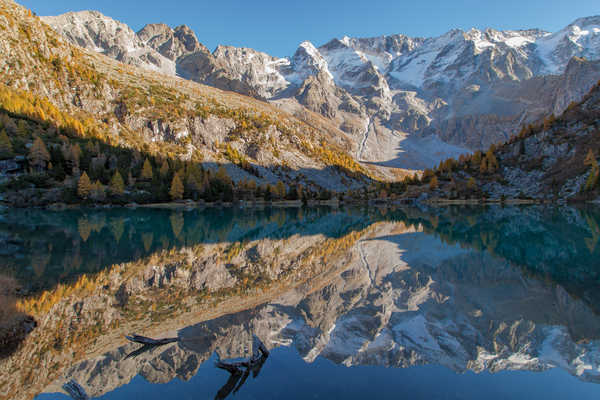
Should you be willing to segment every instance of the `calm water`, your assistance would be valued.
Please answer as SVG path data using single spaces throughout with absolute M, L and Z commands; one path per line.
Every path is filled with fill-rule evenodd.
M 38 326 L 0 360 L 0 398 L 70 399 L 62 385 L 73 380 L 92 398 L 110 399 L 323 398 L 507 399 L 600 398 L 600 208 L 534 207 L 480 207 L 369 209 L 290 208 L 199 210 L 179 213 L 165 210 L 80 210 L 74 211 L 8 210 L 0 214 L 0 277 L 18 290 L 0 300 L 14 308 L 4 319 L 34 316 Z M 247 359 L 253 352 L 253 334 L 271 351 L 251 373 L 236 375 L 214 366 L 218 360 L 233 362 Z M 177 338 L 177 342 L 148 348 L 126 341 L 123 336 L 132 332 L 156 338 Z

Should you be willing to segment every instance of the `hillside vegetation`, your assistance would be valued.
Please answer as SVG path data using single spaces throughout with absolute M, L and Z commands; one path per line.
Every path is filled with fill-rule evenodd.
M 236 197 L 294 198 L 299 188 L 314 197 L 328 190 L 340 191 L 370 183 L 375 173 L 356 163 L 348 153 L 352 145 L 347 136 L 315 114 L 309 125 L 266 103 L 240 95 L 125 65 L 108 58 L 65 43 L 52 30 L 29 11 L 8 0 L 0 0 L 0 69 L 4 83 L 0 89 L 0 172 L 11 174 L 1 181 L 7 200 L 16 206 L 51 203 L 63 198 L 67 201 L 87 200 L 116 202 L 131 201 L 147 202 L 183 198 L 214 200 L 229 200 Z

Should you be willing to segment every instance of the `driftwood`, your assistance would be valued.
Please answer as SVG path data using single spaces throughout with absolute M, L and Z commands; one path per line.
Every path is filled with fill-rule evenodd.
M 68 382 L 62 385 L 63 388 L 73 400 L 89 400 L 89 397 L 83 388 L 74 380 L 72 379 Z
M 162 346 L 171 343 L 179 341 L 179 338 L 172 338 L 154 339 L 142 336 L 136 334 L 132 334 L 128 336 L 125 336 L 127 340 L 136 343 L 142 344 L 143 346 L 133 351 L 126 355 L 125 359 L 132 358 L 136 357 L 156 347 Z
M 225 399 L 231 392 L 236 393 L 243 386 L 250 374 L 251 371 L 254 379 L 258 376 L 269 355 L 269 351 L 267 349 L 257 336 L 253 335 L 253 355 L 248 359 L 236 362 L 226 362 L 219 360 L 215 363 L 216 367 L 227 371 L 231 374 L 225 385 L 220 389 L 215 398 L 217 400 Z
M 144 345 L 126 355 L 125 359 L 134 358 L 148 351 L 157 347 L 157 346 L 148 345 Z
M 171 343 L 179 341 L 179 338 L 172 338 L 154 339 L 142 336 L 136 334 L 132 334 L 129 336 L 125 336 L 129 341 L 149 346 L 160 346 Z

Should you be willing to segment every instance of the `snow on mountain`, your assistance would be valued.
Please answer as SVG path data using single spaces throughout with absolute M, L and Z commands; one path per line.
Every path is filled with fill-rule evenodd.
M 544 72 L 554 74 L 562 72 L 570 59 L 575 56 L 596 59 L 600 58 L 600 16 L 596 16 L 578 19 L 563 29 L 555 33 L 546 35 L 536 42 L 537 50 L 537 54 L 543 62 L 545 67 Z
M 600 16 L 579 19 L 554 34 L 535 29 L 499 31 L 492 29 L 452 30 L 438 37 L 414 38 L 403 35 L 334 39 L 319 47 L 305 40 L 291 58 L 279 58 L 251 49 L 219 45 L 211 55 L 187 26 L 173 29 L 163 24 L 149 24 L 136 34 L 125 25 L 96 12 L 86 11 L 43 19 L 71 42 L 125 62 L 266 100 L 298 115 L 301 106 L 321 114 L 355 138 L 357 160 L 383 163 L 388 167 L 419 169 L 435 160 L 456 156 L 457 152 L 486 148 L 491 144 L 506 140 L 523 123 L 532 122 L 548 114 L 561 112 L 571 100 L 588 91 L 600 76 Z M 576 69 L 576 78 L 566 69 L 573 57 L 585 57 L 589 66 Z M 429 148 L 419 146 L 420 142 L 435 143 L 435 155 L 427 153 Z M 433 134 L 435 140 L 421 140 Z

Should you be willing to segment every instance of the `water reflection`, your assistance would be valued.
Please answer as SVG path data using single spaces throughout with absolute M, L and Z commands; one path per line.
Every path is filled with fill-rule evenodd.
M 597 208 L 463 208 L 329 211 L 324 209 L 199 211 L 186 213 L 141 210 L 120 215 L 117 209 L 97 215 L 83 212 L 89 225 L 79 223 L 82 214 L 70 213 L 45 228 L 71 238 L 76 231 L 81 265 L 94 265 L 93 275 L 83 274 L 67 283 L 52 265 L 67 256 L 46 234 L 46 247 L 54 250 L 37 285 L 50 290 L 20 301 L 21 308 L 35 315 L 41 325 L 5 363 L 2 370 L 17 371 L 9 377 L 0 373 L 4 387 L 18 389 L 25 393 L 58 392 L 63 384 L 75 379 L 91 396 L 107 395 L 141 377 L 152 383 L 166 383 L 178 378 L 186 382 L 201 373 L 218 382 L 223 378 L 213 366 L 216 353 L 222 360 L 252 357 L 252 334 L 256 334 L 274 354 L 275 364 L 279 347 L 291 346 L 307 365 L 319 365 L 322 358 L 344 366 L 414 367 L 421 365 L 439 365 L 457 372 L 544 371 L 557 366 L 583 382 L 600 382 L 600 346 L 598 234 L 600 215 Z M 135 330 L 151 337 L 178 337 L 177 343 L 144 349 L 123 342 L 123 335 Z M 27 265 L 39 255 L 22 243 L 40 243 L 26 234 L 18 233 L 28 239 L 19 242 Z M 231 376 L 232 381 L 220 398 L 236 390 L 243 376 Z M 17 280 L 36 279 L 35 268 L 27 276 L 12 267 Z M 130 253 L 112 249 L 117 241 L 132 246 Z M 29 373 L 37 365 L 49 365 L 42 376 Z M 99 261 L 90 259 L 103 251 L 110 254 Z M 42 212 L 33 218 L 52 220 Z

